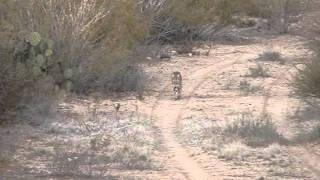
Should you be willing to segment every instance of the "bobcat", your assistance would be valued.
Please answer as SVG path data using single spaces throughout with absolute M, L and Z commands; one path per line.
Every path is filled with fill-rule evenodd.
M 182 86 L 182 77 L 181 73 L 176 71 L 177 72 L 173 72 L 171 78 L 172 83 L 173 87 L 173 92 L 175 96 L 176 101 L 177 100 L 181 98 Z

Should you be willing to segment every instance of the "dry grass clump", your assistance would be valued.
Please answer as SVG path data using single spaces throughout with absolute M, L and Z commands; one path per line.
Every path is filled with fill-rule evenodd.
M 277 130 L 276 125 L 273 123 L 271 118 L 267 116 L 255 117 L 250 114 L 242 114 L 241 116 L 233 121 L 225 123 L 220 123 L 217 121 L 211 119 L 193 120 L 195 119 L 186 120 L 180 124 L 179 131 L 179 136 L 183 139 L 186 144 L 193 146 L 201 146 L 205 149 L 210 150 L 218 150 L 222 145 L 227 143 L 231 143 L 235 141 L 240 141 L 246 145 L 254 147 L 267 146 L 274 143 L 283 142 L 284 140 Z
M 280 53 L 275 51 L 273 51 L 267 50 L 269 51 L 265 51 L 261 54 L 259 56 L 257 59 L 261 61 L 267 61 L 276 62 L 280 62 L 282 61 L 282 57 Z
M 150 158 L 151 154 L 145 151 L 144 152 L 141 148 L 126 146 L 126 145 L 114 151 L 112 155 L 111 156 L 111 161 L 121 168 L 126 169 L 136 169 L 141 170 L 152 169 L 153 165 L 153 164 Z
M 295 79 L 293 85 L 295 89 L 295 92 L 306 100 L 310 99 L 311 98 L 320 98 L 320 56 L 317 56 L 317 57 L 311 60 L 310 62 L 306 63 L 304 68 L 302 69 L 298 69 L 298 73 L 296 74 Z
M 309 129 L 311 130 L 301 129 L 301 133 L 300 131 L 295 138 L 296 141 L 302 143 L 312 142 L 319 141 L 320 139 L 320 124 L 316 124 L 314 125 Z
M 223 133 L 224 133 L 226 137 L 240 138 L 241 139 L 245 142 L 245 144 L 252 146 L 264 146 L 278 141 L 281 140 L 281 135 L 279 134 L 275 125 L 272 121 L 270 117 L 266 116 L 256 117 L 254 117 L 250 115 L 245 115 L 243 114 L 242 116 L 235 120 L 231 123 L 227 124 L 225 128 Z
M 312 140 L 316 141 L 320 139 L 320 124 L 319 124 L 314 127 L 312 129 L 309 136 L 310 140 Z
M 12 153 L 11 153 L 7 151 L 3 151 L 1 152 L 0 153 L 0 166 L 3 165 L 9 164 L 13 159 L 12 156 L 13 156 Z
M 221 148 L 220 148 L 218 153 L 220 158 L 222 158 L 228 160 L 243 160 L 252 154 L 253 150 L 251 148 L 244 144 L 239 141 L 236 141 L 225 145 Z
M 277 143 L 276 143 L 269 145 L 269 146 L 264 149 L 263 148 L 263 153 L 267 154 L 268 155 L 273 155 L 280 154 L 282 152 L 283 148 L 282 146 Z
M 242 94 L 246 96 L 250 94 L 252 94 L 256 93 L 262 89 L 262 87 L 253 85 L 249 82 L 246 80 L 244 80 L 240 82 L 239 89 Z
M 257 64 L 256 67 L 253 67 L 249 68 L 249 72 L 247 76 L 250 77 L 256 78 L 261 77 L 263 78 L 270 77 L 269 72 L 269 70 L 261 65 L 262 64 Z

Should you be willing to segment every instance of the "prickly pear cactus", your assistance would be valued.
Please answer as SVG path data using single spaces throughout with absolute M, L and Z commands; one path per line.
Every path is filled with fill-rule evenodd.
M 20 55 L 19 57 L 15 57 L 19 65 L 15 68 L 21 69 L 22 66 L 29 70 L 35 79 L 40 78 L 45 78 L 49 77 L 53 79 L 52 89 L 56 92 L 60 92 L 63 90 L 69 92 L 73 90 L 73 84 L 72 80 L 76 73 L 76 70 L 65 65 L 61 59 L 54 59 L 53 55 L 54 53 L 54 42 L 51 40 L 46 38 L 42 38 L 38 32 L 32 32 L 30 33 L 22 32 L 20 36 L 24 35 L 24 39 L 19 41 L 15 49 L 15 53 Z M 24 44 L 23 46 L 20 44 Z
M 41 69 L 39 68 L 41 67 L 34 66 L 32 70 L 33 75 L 36 77 L 40 76 L 42 73 Z
M 71 80 L 73 76 L 73 70 L 71 69 L 66 69 L 64 73 L 64 78 L 67 80 Z
M 35 57 L 35 62 L 36 64 L 35 65 L 39 67 L 45 67 L 46 60 L 45 59 L 43 55 L 42 54 L 38 54 L 36 58 Z
M 48 57 L 50 57 L 53 53 L 54 52 L 50 49 L 47 49 L 45 52 L 45 56 Z
M 26 41 L 28 42 L 33 46 L 37 46 L 41 41 L 41 35 L 37 32 L 34 32 L 30 33 L 28 36 L 27 34 Z

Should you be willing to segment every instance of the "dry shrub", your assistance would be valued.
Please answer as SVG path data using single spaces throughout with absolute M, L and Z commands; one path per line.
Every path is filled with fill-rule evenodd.
M 219 150 L 219 157 L 222 158 L 229 160 L 243 160 L 247 157 L 251 155 L 253 150 L 249 147 L 246 145 L 238 141 L 236 141 L 225 145 L 220 149 Z
M 311 62 L 305 64 L 305 67 L 302 69 L 298 69 L 298 72 L 296 76 L 295 75 L 295 80 L 293 84 L 295 89 L 295 92 L 307 100 L 307 99 L 312 98 L 320 98 L 320 56 L 317 56 L 317 57 L 311 60 Z
M 250 115 L 244 115 L 244 114 L 238 119 L 237 119 L 231 123 L 227 124 L 224 130 L 224 134 L 228 137 L 238 138 L 243 139 L 246 144 L 252 146 L 261 146 L 270 144 L 278 141 L 281 140 L 281 135 L 279 134 L 275 125 L 270 118 L 271 117 L 266 116 L 262 116 L 257 118 L 255 118 Z
M 264 68 L 261 64 L 257 64 L 256 67 L 250 68 L 249 69 L 250 72 L 249 73 L 247 76 L 255 78 L 261 77 L 263 78 L 270 77 L 269 72 L 270 71 L 266 68 Z
M 246 96 L 250 94 L 252 94 L 257 93 L 257 92 L 262 90 L 263 88 L 259 86 L 253 85 L 249 82 L 246 80 L 244 80 L 240 82 L 239 89 L 242 94 Z
M 312 126 L 314 127 L 310 127 L 312 128 L 308 130 L 304 129 L 301 129 L 300 131 L 295 138 L 295 142 L 296 141 L 300 143 L 316 142 L 320 140 L 320 124 L 317 123 Z
M 320 125 L 319 124 L 314 127 L 313 128 L 311 132 L 310 131 L 309 139 L 315 141 L 315 140 L 319 140 L 320 138 Z
M 121 148 L 120 148 L 112 154 L 111 159 L 112 162 L 118 164 L 119 167 L 127 169 L 136 169 L 140 170 L 151 169 L 152 167 L 152 163 L 149 157 L 151 156 L 136 148 L 125 146 Z
M 146 11 L 148 11 L 151 17 L 149 42 L 170 42 L 170 43 L 178 41 L 189 40 L 204 40 L 222 28 L 226 24 L 230 23 L 236 2 L 237 1 L 221 0 L 202 0 L 198 1 L 194 0 L 175 0 L 169 1 L 165 0 L 155 3 L 155 0 L 148 0 Z
M 272 51 L 268 50 L 270 51 L 265 51 L 261 54 L 259 55 L 258 60 L 263 61 L 267 61 L 278 62 L 280 61 L 281 63 L 282 59 L 281 55 L 280 53 L 275 51 Z
M 111 87 L 116 85 L 111 83 L 115 77 L 122 76 L 128 78 L 128 74 L 121 75 L 123 68 L 129 66 L 135 66 L 141 56 L 136 56 L 135 47 L 143 42 L 144 38 L 148 33 L 148 22 L 141 13 L 138 4 L 134 1 L 117 1 L 97 0 L 91 1 L 83 0 L 79 1 L 75 0 L 65 1 L 43 1 L 27 0 L 25 1 L 4 1 L 0 2 L 0 36 L 2 40 L 0 43 L 0 50 L 2 66 L 0 68 L 0 74 L 1 78 L 0 83 L 1 114 L 10 114 L 15 115 L 16 110 L 31 103 L 37 104 L 48 103 L 44 107 L 51 109 L 50 104 L 57 98 L 57 94 L 54 90 L 56 85 L 61 89 L 71 89 L 81 93 L 94 90 L 116 90 L 120 87 Z M 46 71 L 42 70 L 42 74 L 50 74 L 50 77 L 44 76 L 40 78 L 34 78 L 33 73 L 35 72 L 33 66 L 28 67 L 21 69 L 21 62 L 29 62 L 33 58 L 30 54 L 30 49 L 39 47 L 34 46 L 30 47 L 30 42 L 26 42 L 25 35 L 31 33 L 53 40 L 54 46 L 45 55 L 50 54 L 50 58 L 45 59 L 55 62 L 56 67 L 46 66 Z M 66 74 L 72 82 L 67 84 L 59 81 L 61 74 L 63 78 Z M 124 80 L 120 86 L 131 86 L 137 84 L 130 80 Z M 31 106 L 34 109 L 29 117 L 33 117 L 38 107 Z M 130 90 L 135 90 L 139 87 L 121 88 L 119 89 Z M 53 83 L 49 83 L 50 79 L 54 79 Z M 44 110 L 40 110 L 42 114 L 46 114 Z M 141 78 L 137 74 L 135 78 Z M 67 88 L 71 84 L 73 88 Z

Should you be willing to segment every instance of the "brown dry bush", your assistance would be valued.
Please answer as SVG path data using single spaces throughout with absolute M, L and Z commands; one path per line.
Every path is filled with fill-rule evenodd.
M 305 66 L 303 69 L 299 69 L 297 75 L 295 76 L 295 80 L 293 84 L 295 89 L 295 92 L 306 100 L 310 99 L 311 98 L 320 98 L 320 58 L 318 55 L 317 57 L 311 60 L 311 62 L 305 64 Z
M 45 106 L 49 111 L 52 107 L 49 104 L 57 99 L 57 94 L 52 87 L 57 87 L 61 90 L 66 89 L 72 89 L 77 92 L 82 93 L 94 90 L 108 90 L 119 89 L 111 87 L 118 85 L 109 82 L 113 82 L 114 74 L 118 76 L 123 76 L 125 81 L 128 75 L 125 73 L 121 74 L 122 70 L 130 66 L 135 66 L 139 59 L 136 59 L 135 47 L 141 43 L 147 33 L 148 22 L 140 12 L 139 7 L 135 1 L 122 1 L 112 2 L 104 0 L 87 1 L 85 0 L 78 1 L 74 0 L 64 1 L 60 0 L 44 1 L 27 0 L 25 1 L 6 1 L 0 2 L 0 36 L 2 40 L 0 43 L 1 63 L 0 72 L 1 79 L 0 85 L 1 113 L 14 114 L 22 105 L 26 107 L 28 103 L 39 104 L 46 102 Z M 46 72 L 43 71 L 41 78 L 33 76 L 33 70 L 29 68 L 30 51 L 33 47 L 26 41 L 26 35 L 31 33 L 36 34 L 43 39 L 51 39 L 54 45 L 51 50 L 50 56 L 46 60 L 54 62 L 58 68 L 48 67 Z M 72 86 L 71 88 L 57 80 L 66 75 L 66 73 Z M 25 64 L 22 72 L 20 67 L 21 63 Z M 120 85 L 125 87 L 127 82 L 124 82 Z M 32 114 L 37 111 L 39 110 L 32 110 Z M 130 89 L 134 90 L 138 89 L 134 87 Z M 135 83 L 129 82 L 130 86 Z M 136 75 L 136 79 L 141 77 Z
M 267 116 L 255 117 L 250 116 L 252 115 L 245 115 L 243 114 L 242 116 L 231 123 L 227 124 L 224 130 L 224 135 L 225 133 L 226 137 L 231 137 L 243 139 L 246 144 L 250 146 L 263 146 L 277 142 L 281 141 L 282 140 L 282 136 L 278 133 L 277 129 L 271 118 Z

